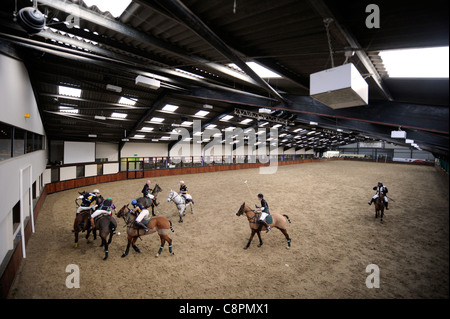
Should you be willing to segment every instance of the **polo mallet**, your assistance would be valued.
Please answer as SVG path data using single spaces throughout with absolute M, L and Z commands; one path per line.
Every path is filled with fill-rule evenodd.
M 246 184 L 248 190 L 251 197 L 253 197 L 253 196 L 248 184 L 248 180 L 246 180 L 245 179 L 244 184 Z

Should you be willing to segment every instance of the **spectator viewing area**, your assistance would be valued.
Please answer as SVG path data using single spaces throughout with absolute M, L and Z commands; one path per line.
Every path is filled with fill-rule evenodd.
M 342 0 L 4 0 L 0 2 L 0 249 L 0 290 L 2 299 L 179 299 L 164 315 L 174 316 L 208 310 L 206 299 L 253 299 L 269 317 L 291 313 L 297 299 L 449 299 L 449 1 L 437 0 L 427 2 Z M 189 309 L 183 299 L 205 299 L 205 308 Z M 213 313 L 230 314 L 235 310 L 218 301 Z M 265 299 L 289 299 L 285 310 Z M 245 311 L 255 311 L 249 304 Z

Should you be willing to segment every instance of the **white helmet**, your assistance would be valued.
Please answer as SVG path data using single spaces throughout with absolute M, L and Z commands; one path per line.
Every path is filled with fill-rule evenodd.
M 99 193 L 101 192 L 97 189 L 94 189 L 92 193 Z
M 180 185 L 184 185 L 184 181 L 180 181 Z

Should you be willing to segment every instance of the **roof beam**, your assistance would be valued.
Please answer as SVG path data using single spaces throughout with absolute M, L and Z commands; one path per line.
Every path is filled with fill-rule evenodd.
M 90 10 L 79 5 L 65 1 L 59 0 L 38 0 L 39 3 L 51 7 L 79 18 L 109 29 L 115 32 L 156 47 L 180 58 L 187 62 L 202 66 L 202 68 L 209 69 L 228 77 L 232 77 L 235 79 L 240 80 L 248 84 L 259 86 L 262 84 L 247 75 L 237 72 L 221 64 L 209 61 L 199 56 L 188 54 L 181 48 L 137 30 L 116 20 L 111 19 Z
M 343 37 L 350 47 L 354 49 L 361 47 L 359 43 L 355 37 L 339 23 L 334 15 L 324 2 L 323 0 L 309 0 L 310 5 L 314 8 L 319 15 L 324 19 L 329 18 L 333 19 L 333 23 L 337 30 L 334 32 L 337 39 L 341 39 Z M 356 50 L 356 54 L 361 62 L 369 73 L 380 91 L 381 91 L 387 100 L 394 101 L 390 93 L 378 72 L 368 56 L 364 50 Z M 333 32 L 334 28 L 329 31 Z
M 277 98 L 281 103 L 286 103 L 286 100 L 273 88 L 250 68 L 226 43 L 218 36 L 202 21 L 179 0 L 156 0 L 158 3 L 169 11 L 188 26 L 192 30 L 206 41 L 221 54 L 235 64 L 255 81 L 261 87 Z

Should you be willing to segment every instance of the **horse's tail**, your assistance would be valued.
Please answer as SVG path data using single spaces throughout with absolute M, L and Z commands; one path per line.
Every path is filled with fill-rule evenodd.
M 284 214 L 283 215 L 287 220 L 290 224 L 291 222 L 291 221 L 289 217 L 287 216 L 289 215 Z
M 173 229 L 171 220 L 169 220 L 170 226 L 171 231 L 174 232 L 174 229 Z

